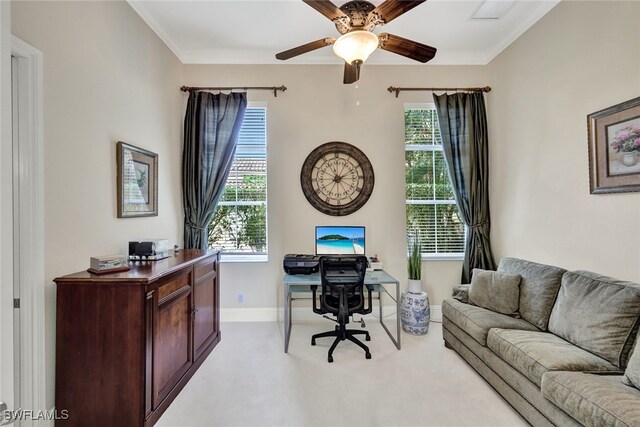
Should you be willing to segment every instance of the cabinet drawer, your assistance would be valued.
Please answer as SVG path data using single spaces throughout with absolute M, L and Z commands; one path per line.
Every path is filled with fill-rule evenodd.
M 161 301 L 167 296 L 173 293 L 186 286 L 190 286 L 189 279 L 189 274 L 185 273 L 171 280 L 160 286 L 158 290 L 158 299 Z
M 195 265 L 194 270 L 195 278 L 196 280 L 202 277 L 215 270 L 215 265 L 216 257 L 212 256 Z

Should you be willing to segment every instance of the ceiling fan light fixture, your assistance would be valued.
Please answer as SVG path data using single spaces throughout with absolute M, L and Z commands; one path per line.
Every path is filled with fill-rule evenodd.
M 351 64 L 355 61 L 365 62 L 367 60 L 371 53 L 375 51 L 379 44 L 378 38 L 373 32 L 362 30 L 355 30 L 347 33 L 338 38 L 333 45 L 333 49 L 336 55 L 343 59 L 349 64 Z

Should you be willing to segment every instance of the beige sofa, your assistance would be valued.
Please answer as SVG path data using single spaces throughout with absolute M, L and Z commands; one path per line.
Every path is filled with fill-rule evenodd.
M 519 287 L 519 308 L 516 315 L 508 316 L 470 304 L 468 300 L 468 285 L 456 287 L 454 298 L 443 301 L 443 335 L 446 346 L 455 350 L 529 422 L 536 426 L 640 426 L 640 389 L 622 383 L 622 378 L 634 345 L 640 321 L 640 285 L 582 271 L 571 272 L 557 267 L 511 258 L 503 258 L 498 268 L 499 272 L 521 276 Z M 633 357 L 640 359 L 640 348 Z

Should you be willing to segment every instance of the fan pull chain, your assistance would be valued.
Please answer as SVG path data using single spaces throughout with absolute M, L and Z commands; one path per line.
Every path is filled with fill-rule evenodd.
M 358 92 L 359 86 L 356 82 L 355 86 L 356 94 L 356 106 L 360 106 L 360 100 L 358 98 L 359 90 Z

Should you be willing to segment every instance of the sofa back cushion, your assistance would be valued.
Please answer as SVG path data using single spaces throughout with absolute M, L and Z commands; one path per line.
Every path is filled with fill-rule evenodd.
M 519 285 L 522 278 L 518 275 L 514 275 L 493 271 L 488 271 L 480 269 L 473 269 L 473 273 L 468 296 L 469 302 L 474 305 L 499 313 L 508 315 L 518 317 L 519 293 Z
M 519 312 L 522 318 L 542 330 L 546 330 L 552 309 L 561 284 L 562 277 L 566 270 L 554 266 L 546 265 L 515 258 L 502 258 L 498 267 L 498 271 L 511 274 L 517 274 L 521 276 L 519 303 Z
M 622 380 L 624 384 L 640 389 L 640 340 L 637 340 L 632 354 L 630 358 L 624 375 Z
M 549 331 L 580 347 L 605 359 L 619 367 L 624 368 L 636 335 L 640 313 L 640 284 L 626 282 L 584 271 L 567 272 L 563 275 L 561 287 L 549 320 Z

